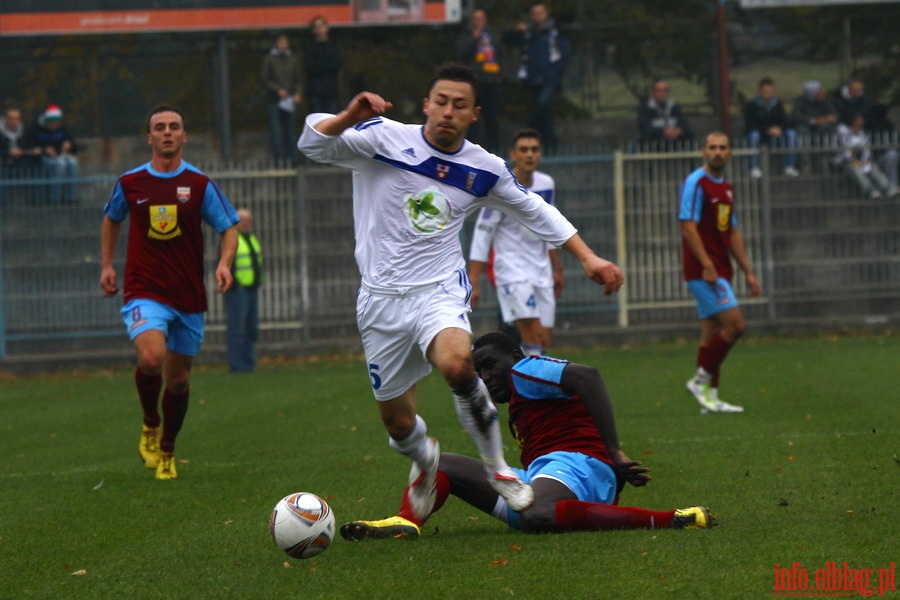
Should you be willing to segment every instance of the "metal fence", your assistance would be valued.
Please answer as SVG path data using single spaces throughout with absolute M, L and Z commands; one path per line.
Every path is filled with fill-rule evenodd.
M 857 190 L 850 179 L 828 166 L 833 149 L 808 147 L 801 149 L 801 177 L 779 176 L 780 150 L 763 149 L 762 164 L 773 166 L 762 179 L 751 178 L 746 163 L 751 150 L 737 149 L 727 174 L 734 185 L 740 226 L 765 293 L 762 298 L 747 300 L 741 278 L 735 283 L 750 320 L 800 326 L 821 322 L 892 323 L 900 314 L 900 203 L 897 199 L 870 199 Z M 576 261 L 565 256 L 566 284 L 557 312 L 558 328 L 575 337 L 602 329 L 619 332 L 647 328 L 695 325 L 695 308 L 681 279 L 680 229 L 677 217 L 679 189 L 686 175 L 701 164 L 696 150 L 680 152 L 626 152 L 560 156 L 545 160 L 543 169 L 555 177 L 560 208 L 599 254 L 616 261 L 625 269 L 627 284 L 620 294 L 606 299 L 597 285 L 585 279 Z M 266 260 L 265 282 L 261 289 L 262 353 L 301 353 L 356 347 L 355 298 L 359 279 L 354 260 L 350 174 L 346 170 L 318 166 L 278 167 L 263 163 L 197 164 L 213 177 L 236 206 L 251 208 Z M 101 210 L 116 178 L 112 175 L 78 178 L 76 202 L 61 204 L 38 192 L 49 183 L 41 177 L 0 180 L 0 357 L 129 349 L 119 314 L 122 299 L 103 299 L 99 289 L 99 235 Z M 207 347 L 222 348 L 225 317 L 220 296 L 210 292 Z M 479 332 L 495 326 L 496 300 L 489 293 L 472 320 Z M 208 232 L 209 289 L 215 288 L 211 270 L 219 240 L 215 232 Z M 126 240 L 123 234 L 117 257 L 120 278 Z

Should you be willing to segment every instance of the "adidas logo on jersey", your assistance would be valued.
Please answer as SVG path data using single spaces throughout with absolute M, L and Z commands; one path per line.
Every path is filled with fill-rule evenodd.
M 415 158 L 416 156 L 415 150 L 411 147 L 410 147 L 403 150 L 402 153 L 410 156 Z

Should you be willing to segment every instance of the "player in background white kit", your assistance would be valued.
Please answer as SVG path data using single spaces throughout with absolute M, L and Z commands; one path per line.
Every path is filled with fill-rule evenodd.
M 492 247 L 494 252 L 493 267 L 495 285 L 503 322 L 516 326 L 524 355 L 540 356 L 550 344 L 555 318 L 556 301 L 565 283 L 558 250 L 538 237 L 511 217 L 490 208 L 482 208 L 475 223 L 469 258 L 469 275 L 472 285 L 471 307 L 477 308 L 480 298 L 479 278 L 489 260 Z M 525 188 L 539 195 L 549 204 L 555 204 L 555 183 L 552 177 L 537 170 L 541 160 L 541 142 L 539 133 L 532 129 L 522 129 L 514 135 L 510 155 L 515 176 Z
M 588 277 L 605 287 L 606 295 L 616 292 L 624 282 L 620 268 L 594 254 L 560 212 L 520 186 L 500 158 L 465 140 L 468 127 L 478 119 L 477 84 L 469 68 L 450 64 L 438 68 L 423 102 L 425 125 L 407 125 L 381 117 L 393 105 L 373 92 L 358 93 L 340 114 L 309 114 L 297 147 L 312 160 L 352 169 L 356 258 L 362 278 L 357 304 L 357 318 L 373 390 L 391 447 L 412 460 L 410 500 L 417 513 L 425 515 L 433 507 L 440 448 L 436 440 L 427 437 L 425 421 L 417 415 L 416 383 L 437 367 L 452 390 L 459 419 L 479 449 L 488 480 L 512 510 L 525 510 L 533 501 L 533 490 L 517 478 L 504 459 L 496 408 L 474 368 L 468 300 L 471 291 L 459 236 L 466 215 L 483 206 L 505 209 L 547 241 L 562 247 L 579 259 Z

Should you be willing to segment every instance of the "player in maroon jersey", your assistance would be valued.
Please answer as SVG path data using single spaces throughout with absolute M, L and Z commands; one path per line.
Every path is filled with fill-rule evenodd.
M 176 438 L 181 428 L 188 407 L 190 374 L 193 358 L 199 351 L 204 335 L 204 315 L 207 305 L 203 268 L 204 244 L 201 224 L 205 222 L 221 233 L 220 256 L 215 272 L 218 292 L 224 292 L 233 284 L 231 266 L 236 251 L 238 218 L 233 207 L 211 179 L 182 159 L 182 148 L 187 139 L 183 115 L 177 107 L 160 106 L 153 109 L 147 119 L 147 140 L 152 149 L 151 161 L 126 173 L 119 178 L 105 207 L 101 233 L 101 287 L 106 297 L 118 294 L 117 275 L 113 264 L 122 221 L 131 215 L 125 266 L 123 319 L 137 354 L 136 385 L 143 412 L 143 423 L 139 451 L 146 468 L 155 469 L 157 479 L 172 479 L 177 477 L 174 455 Z M 159 408 L 162 383 L 162 414 Z
M 473 357 L 479 374 L 486 384 L 495 404 L 509 404 L 509 425 L 520 446 L 523 468 L 516 473 L 534 489 L 535 498 L 532 506 L 520 512 L 512 511 L 503 499 L 480 477 L 479 462 L 472 458 L 443 452 L 439 464 L 435 507 L 430 514 L 420 518 L 408 501 L 408 486 L 398 515 L 377 521 L 356 521 L 344 524 L 339 531 L 345 539 L 353 541 L 376 538 L 419 537 L 422 524 L 437 511 L 451 494 L 515 528 L 530 532 L 651 528 L 695 529 L 712 527 L 716 521 L 704 507 L 659 511 L 617 505 L 619 494 L 626 481 L 639 488 L 651 480 L 647 468 L 627 457 L 619 446 L 611 401 L 599 372 L 593 367 L 543 356 L 525 357 L 517 343 L 507 335 L 497 332 L 484 335 L 475 341 Z
M 701 324 L 701 337 L 697 360 L 698 371 L 687 383 L 687 388 L 701 406 L 701 413 L 716 412 L 743 412 L 743 408 L 720 400 L 718 394 L 720 367 L 730 350 L 745 330 L 745 322 L 731 284 L 734 272 L 731 257 L 736 260 L 745 277 L 751 297 L 760 296 L 761 290 L 745 251 L 743 238 L 737 226 L 732 185 L 724 179 L 724 169 L 731 155 L 729 139 L 724 133 L 716 132 L 707 135 L 703 151 L 704 165 L 689 175 L 685 181 L 682 192 L 679 215 L 682 236 L 683 272 L 688 288 L 696 300 Z

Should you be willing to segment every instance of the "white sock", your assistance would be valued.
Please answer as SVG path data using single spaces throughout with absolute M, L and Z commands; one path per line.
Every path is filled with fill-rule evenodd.
M 416 423 L 411 433 L 401 440 L 396 440 L 389 437 L 389 444 L 391 448 L 415 462 L 424 469 L 427 467 L 431 449 L 426 433 L 427 429 L 425 421 L 418 415 L 416 415 Z
M 703 385 L 709 384 L 711 380 L 711 375 L 701 367 L 699 367 L 694 377 L 694 381 L 698 384 Z
M 523 353 L 526 357 L 531 356 L 541 356 L 543 348 L 540 344 L 527 344 L 523 343 L 520 347 Z
M 508 523 L 507 512 L 507 502 L 503 497 L 498 495 L 497 501 L 494 508 L 491 512 L 491 516 L 505 523 Z
M 476 445 L 487 470 L 491 474 L 508 466 L 503 456 L 502 439 L 497 412 L 484 383 L 480 378 L 476 378 L 474 390 L 464 394 L 454 393 L 455 406 L 458 418 Z

